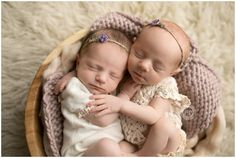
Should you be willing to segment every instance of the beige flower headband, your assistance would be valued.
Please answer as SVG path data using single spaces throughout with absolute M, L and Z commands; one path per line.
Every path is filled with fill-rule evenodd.
M 146 24 L 149 26 L 156 26 L 161 28 L 165 30 L 170 33 L 170 34 L 176 41 L 180 49 L 181 53 L 181 60 L 179 64 L 179 66 L 181 69 L 184 65 L 183 54 L 183 50 L 181 46 L 176 38 L 173 33 L 166 28 L 164 24 L 161 23 L 159 19 L 156 19 L 152 21 L 153 22 Z

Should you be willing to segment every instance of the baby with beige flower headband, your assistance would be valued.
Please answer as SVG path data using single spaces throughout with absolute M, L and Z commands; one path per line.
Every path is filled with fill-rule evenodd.
M 190 101 L 186 96 L 179 94 L 176 81 L 172 76 L 181 71 L 185 64 L 189 56 L 190 48 L 190 42 L 188 37 L 184 31 L 177 25 L 171 22 L 157 19 L 145 26 L 132 45 L 128 60 L 128 69 L 132 79 L 128 80 L 123 87 L 118 97 L 102 94 L 94 95 L 89 99 L 95 99 L 87 104 L 94 107 L 91 111 L 97 117 L 103 116 L 117 112 L 121 113 L 121 124 L 124 134 L 126 142 L 124 142 L 125 149 L 127 153 L 131 153 L 130 156 L 140 156 L 175 155 L 183 152 L 186 145 L 186 134 L 181 128 L 182 124 L 180 115 L 186 108 L 190 106 Z M 104 155 L 111 156 L 124 156 L 121 148 L 118 145 L 117 148 L 113 148 L 114 155 L 108 155 L 105 150 L 104 150 Z M 99 146 L 100 150 L 104 149 L 110 146 L 116 146 L 116 142 L 104 141 L 104 143 Z

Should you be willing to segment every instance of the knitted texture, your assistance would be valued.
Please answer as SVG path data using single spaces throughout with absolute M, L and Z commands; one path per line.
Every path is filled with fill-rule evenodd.
M 110 28 L 119 30 L 122 32 L 123 32 L 130 37 L 134 37 L 134 36 L 138 35 L 144 25 L 145 21 L 137 17 L 133 17 L 122 13 L 116 12 L 111 12 L 98 19 L 93 23 L 90 29 L 92 31 L 106 28 Z
M 182 113 L 183 128 L 187 134 L 187 138 L 191 138 L 196 134 L 198 134 L 208 128 L 210 124 L 213 120 L 217 112 L 217 108 L 220 104 L 220 80 L 212 69 L 208 66 L 206 61 L 197 54 L 197 50 L 192 41 L 192 49 L 190 54 L 190 58 L 182 71 L 175 76 L 177 81 L 179 90 L 181 94 L 187 95 L 191 102 L 191 106 Z
M 187 95 L 190 100 L 192 104 L 191 107 L 184 111 L 182 116 L 183 120 L 183 128 L 187 134 L 187 137 L 190 138 L 208 128 L 216 114 L 217 108 L 220 104 L 220 98 L 219 79 L 215 73 L 199 55 L 197 49 L 191 41 L 192 48 L 190 57 L 184 67 L 182 72 L 174 76 L 177 81 L 180 93 Z M 140 32 L 147 21 L 142 21 L 141 19 L 116 12 L 111 12 L 102 17 L 96 21 L 92 25 L 90 30 L 96 30 L 104 28 L 109 28 L 118 29 L 123 32 L 129 36 L 137 36 Z
M 60 103 L 58 101 L 58 97 L 54 93 L 54 88 L 59 79 L 64 75 L 60 72 L 52 74 L 44 83 L 43 86 L 43 93 L 41 111 L 41 118 L 43 125 L 44 129 L 43 134 L 43 142 L 45 151 L 48 156 L 60 156 L 60 150 L 62 146 L 63 134 L 63 116 L 62 116 Z

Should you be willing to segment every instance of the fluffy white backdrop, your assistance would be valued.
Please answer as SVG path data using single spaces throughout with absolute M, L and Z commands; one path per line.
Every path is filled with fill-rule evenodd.
M 222 84 L 223 96 L 222 105 L 225 111 L 227 123 L 227 127 L 221 147 L 214 155 L 221 156 L 234 156 L 234 8 L 234 2 L 3 2 L 2 5 L 2 156 L 25 156 L 29 155 L 25 137 L 24 118 L 24 111 L 27 93 L 32 80 L 40 64 L 54 47 L 71 34 L 89 26 L 95 19 L 110 11 L 120 11 L 128 14 L 150 19 L 161 17 L 175 22 L 184 28 L 197 44 L 201 55 L 209 61 L 209 65 L 213 66 L 216 71 L 222 80 Z

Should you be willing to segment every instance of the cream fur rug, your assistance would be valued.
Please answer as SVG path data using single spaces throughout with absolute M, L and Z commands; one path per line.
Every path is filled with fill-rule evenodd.
M 222 80 L 223 99 L 222 104 L 226 115 L 227 123 L 227 127 L 221 147 L 214 155 L 219 156 L 234 156 L 234 58 L 234 2 L 48 2 L 3 2 L 2 5 L 2 156 L 25 156 L 29 155 L 25 138 L 24 119 L 24 111 L 27 93 L 32 80 L 40 64 L 54 47 L 71 34 L 89 26 L 95 19 L 109 11 L 120 11 L 128 14 L 150 19 L 161 17 L 175 22 L 184 28 L 189 35 L 194 39 L 198 46 L 200 54 L 209 61 L 209 64 L 213 66 Z

